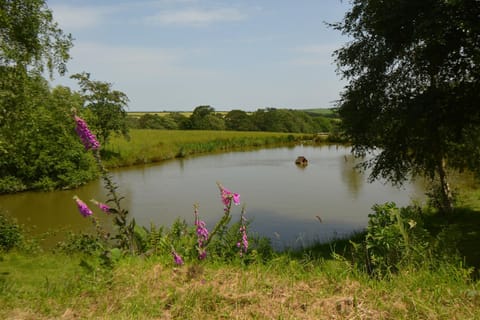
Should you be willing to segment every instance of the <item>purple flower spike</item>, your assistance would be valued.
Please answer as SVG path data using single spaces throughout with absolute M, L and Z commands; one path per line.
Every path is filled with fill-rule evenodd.
M 76 127 L 75 129 L 82 142 L 85 147 L 86 151 L 90 149 L 95 150 L 99 149 L 100 145 L 95 136 L 89 129 L 87 123 L 81 118 L 77 116 L 74 117 L 76 123 Z
M 110 207 L 107 205 L 103 203 L 97 201 L 93 199 L 91 201 L 99 208 L 104 212 L 106 213 L 110 213 Z
M 248 248 L 248 239 L 245 225 L 242 225 L 239 230 L 241 235 L 241 241 L 237 243 L 237 246 L 240 250 L 240 256 L 247 252 Z
M 233 201 L 235 205 L 239 205 L 240 203 L 240 194 L 236 193 L 234 193 L 232 197 L 233 197 Z
M 183 260 L 179 254 L 174 250 L 173 249 L 172 253 L 174 260 L 175 264 L 180 266 L 184 264 Z
M 198 257 L 199 260 L 204 260 L 206 258 L 207 254 L 207 253 L 205 250 L 201 252 Z
M 232 193 L 229 189 L 223 187 L 221 184 L 217 183 L 219 187 L 221 194 L 222 203 L 224 204 L 225 208 L 228 208 L 231 204 L 232 200 L 235 205 L 239 205 L 240 203 L 240 194 L 236 193 Z
M 241 255 L 239 256 L 243 256 L 243 254 L 247 252 L 249 244 L 248 241 L 246 223 L 246 219 L 244 215 L 245 212 L 243 207 L 240 221 L 241 225 L 240 226 L 239 231 L 241 238 L 239 242 L 237 242 L 237 246 L 240 250 L 239 254 Z
M 74 196 L 74 198 L 76 202 L 79 212 L 85 217 L 91 216 L 93 213 L 85 203 L 76 196 Z
M 205 259 L 207 254 L 204 248 L 205 243 L 208 241 L 209 236 L 209 232 L 204 221 L 200 220 L 198 214 L 198 209 L 196 205 L 195 207 L 194 214 L 195 218 L 195 222 L 197 237 L 198 248 L 199 254 L 198 258 L 201 260 Z

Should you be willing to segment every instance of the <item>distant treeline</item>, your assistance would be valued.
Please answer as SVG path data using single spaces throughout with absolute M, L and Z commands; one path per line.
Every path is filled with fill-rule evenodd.
M 217 112 L 210 106 L 199 106 L 189 115 L 182 112 L 142 113 L 137 113 L 133 114 L 128 117 L 128 127 L 136 129 L 156 129 L 179 130 L 217 130 L 250 131 L 284 132 L 297 133 L 331 133 L 335 128 L 338 121 L 336 113 L 329 109 L 300 110 L 280 109 L 273 108 L 259 109 L 253 112 L 248 112 L 240 110 L 234 110 L 227 112 Z

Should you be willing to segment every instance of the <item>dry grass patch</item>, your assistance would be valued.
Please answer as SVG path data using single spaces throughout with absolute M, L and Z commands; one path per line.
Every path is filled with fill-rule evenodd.
M 78 273 L 78 288 L 72 292 L 71 285 L 64 281 L 64 289 L 58 279 L 65 279 L 65 275 L 52 273 L 52 283 L 58 283 L 55 292 L 45 287 L 28 285 L 24 287 L 17 281 L 18 287 L 2 291 L 9 299 L 2 302 L 4 296 L 0 296 L 0 317 L 6 319 L 229 319 L 434 319 L 480 319 L 480 290 L 478 282 L 472 281 L 461 274 L 430 270 L 400 273 L 387 280 L 375 280 L 363 274 L 345 270 L 345 263 L 330 260 L 303 262 L 286 259 L 275 259 L 266 264 L 243 266 L 238 263 L 225 263 L 187 264 L 181 267 L 174 267 L 170 256 L 147 259 L 125 258 L 111 270 Z M 29 275 L 42 283 L 44 276 L 41 269 L 32 269 Z

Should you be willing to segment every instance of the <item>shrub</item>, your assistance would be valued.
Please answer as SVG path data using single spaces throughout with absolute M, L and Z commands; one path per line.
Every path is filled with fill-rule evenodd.
M 369 220 L 364 239 L 361 243 L 352 242 L 354 254 L 354 258 L 359 266 L 370 274 L 380 277 L 384 277 L 396 272 L 403 266 L 416 266 L 429 260 L 430 254 L 428 247 L 430 240 L 430 236 L 427 230 L 423 226 L 422 213 L 420 208 L 415 206 L 411 206 L 404 208 L 397 208 L 394 202 L 373 206 L 374 213 L 369 215 Z
M 16 247 L 20 247 L 24 240 L 23 231 L 19 224 L 16 223 L 16 221 L 0 212 L 0 251 L 8 251 Z

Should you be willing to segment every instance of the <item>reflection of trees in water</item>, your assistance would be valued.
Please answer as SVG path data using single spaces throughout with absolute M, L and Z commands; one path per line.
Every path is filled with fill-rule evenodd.
M 353 154 L 345 154 L 340 161 L 341 165 L 340 164 L 341 171 L 342 181 L 346 183 L 348 189 L 351 195 L 357 198 L 366 180 L 365 173 L 361 168 L 355 167 L 364 160 L 360 158 L 356 158 Z

